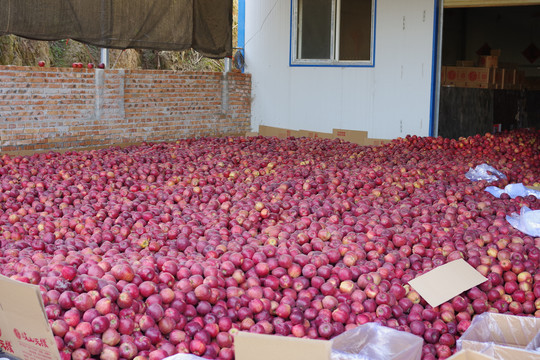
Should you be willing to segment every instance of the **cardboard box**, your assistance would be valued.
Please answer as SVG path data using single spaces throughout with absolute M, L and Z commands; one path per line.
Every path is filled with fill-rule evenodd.
M 519 71 L 519 69 L 516 73 L 515 85 L 516 89 L 523 89 L 525 86 L 525 72 L 523 71 Z
M 469 88 L 489 88 L 493 87 L 492 77 L 490 75 L 493 70 L 489 68 L 473 67 L 465 68 L 466 74 L 466 79 L 465 86 Z
M 492 357 L 472 350 L 465 349 L 467 350 L 462 350 L 457 352 L 453 355 L 446 360 L 496 360 Z
M 270 137 L 274 136 L 280 138 L 294 137 L 298 137 L 298 131 L 289 129 L 274 127 L 267 126 L 263 125 L 259 125 L 259 134 L 262 136 L 268 136 Z
M 511 69 L 507 68 L 504 72 L 504 89 L 514 89 L 516 84 L 517 74 L 517 70 L 515 69 Z
M 493 357 L 497 359 L 519 360 L 540 359 L 540 353 L 534 350 L 540 347 L 540 318 L 491 313 L 484 313 L 474 317 L 470 326 L 457 342 L 457 350 L 465 349 L 474 350 Z
M 495 89 L 502 89 L 504 85 L 504 69 L 498 68 L 499 69 L 495 69 L 494 76 Z
M 334 137 L 342 140 L 361 145 L 366 145 L 367 143 L 368 133 L 365 131 L 352 130 L 340 129 L 333 129 L 333 133 Z
M 384 359 L 403 360 L 420 360 L 422 352 L 423 339 L 410 333 L 400 331 L 373 323 L 367 323 L 339 335 L 331 340 L 320 340 L 243 332 L 236 334 L 234 339 L 235 349 L 235 359 L 240 360 L 331 360 L 360 359 L 380 360 Z
M 257 132 L 247 132 L 245 135 L 245 137 L 256 137 L 260 134 Z
M 536 360 L 540 359 L 540 352 L 532 351 L 518 348 L 508 347 L 490 344 L 482 351 L 482 354 L 486 355 L 498 360 Z
M 298 132 L 298 136 L 301 137 L 315 138 L 326 139 L 334 139 L 335 137 L 332 133 L 328 133 L 312 131 L 308 130 L 299 130 Z
M 498 56 L 495 56 L 489 55 L 487 56 L 479 56 L 478 61 L 478 65 L 479 67 L 496 68 L 498 67 Z
M 501 49 L 491 49 L 490 51 L 490 55 L 493 56 L 497 56 L 497 57 L 501 56 Z
M 457 70 L 458 84 L 462 84 L 460 85 L 467 88 L 467 83 L 472 81 L 472 80 L 468 78 L 470 77 L 470 73 L 476 71 L 474 70 L 478 68 L 472 67 L 458 67 Z M 471 75 L 471 78 L 474 79 L 475 77 Z
M 368 138 L 367 141 L 367 145 L 380 146 L 384 145 L 391 142 L 391 140 L 386 139 L 382 139 Z
M 447 66 L 442 66 L 441 69 L 441 85 L 445 85 L 446 83 L 446 76 Z
M 456 62 L 456 66 L 461 67 L 473 67 L 474 65 L 474 61 L 470 60 L 459 60 Z
M 449 66 L 447 67 L 446 68 L 446 81 L 445 85 L 464 86 L 465 82 L 465 76 L 461 82 L 459 76 L 459 69 L 463 69 L 461 67 L 453 66 Z
M 56 360 L 60 358 L 56 343 L 45 312 L 42 298 L 38 286 L 23 283 L 0 275 L 0 348 L 5 352 L 24 360 Z
M 496 68 L 495 70 L 494 81 L 496 90 L 497 89 L 506 89 L 510 88 L 512 84 L 508 82 L 510 75 L 508 75 L 509 70 L 511 69 L 501 68 Z
M 235 359 L 240 360 L 251 360 L 255 359 L 260 360 L 329 360 L 331 351 L 332 343 L 331 341 L 308 339 L 243 332 L 240 332 L 234 336 L 235 354 Z
M 418 277 L 408 282 L 433 308 L 451 299 L 461 293 L 488 280 L 463 259 L 458 259 L 437 267 Z

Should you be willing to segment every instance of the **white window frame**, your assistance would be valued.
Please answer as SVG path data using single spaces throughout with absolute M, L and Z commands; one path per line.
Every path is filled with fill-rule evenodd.
M 372 0 L 371 13 L 370 57 L 370 60 L 339 60 L 339 45 L 340 27 L 340 17 L 336 14 L 340 14 L 341 6 L 341 0 L 332 0 L 331 28 L 330 45 L 330 59 L 301 59 L 298 52 L 301 47 L 299 43 L 302 39 L 301 34 L 301 29 L 300 24 L 303 19 L 299 19 L 299 0 L 292 0 L 291 23 L 291 42 L 290 50 L 291 54 L 290 63 L 291 66 L 340 66 L 373 67 L 375 63 L 375 42 L 376 0 Z

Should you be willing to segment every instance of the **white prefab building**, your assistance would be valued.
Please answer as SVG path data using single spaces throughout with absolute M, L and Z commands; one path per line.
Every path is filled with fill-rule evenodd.
M 252 74 L 252 130 L 257 132 L 260 125 L 325 132 L 331 132 L 335 128 L 367 131 L 371 138 L 390 139 L 411 134 L 422 136 L 437 135 L 438 117 L 442 15 L 442 8 L 450 3 L 468 3 L 473 6 L 536 3 L 531 1 L 491 0 L 478 1 L 444 0 L 239 0 L 239 47 L 244 49 L 245 71 Z
M 245 5 L 245 71 L 252 74 L 252 130 L 257 131 L 259 125 L 328 132 L 335 128 L 367 131 L 371 138 L 393 138 L 410 134 L 429 136 L 432 129 L 435 68 L 434 64 L 437 4 L 432 0 L 368 0 L 372 5 L 371 43 L 369 59 L 358 61 L 301 61 L 297 50 L 303 46 L 297 43 L 304 37 L 296 29 L 304 27 L 298 24 L 303 4 L 313 0 L 246 0 Z M 325 1 L 313 1 L 317 6 L 342 2 L 329 0 Z M 314 42 L 320 39 L 316 29 L 310 41 Z M 334 23 L 341 19 L 336 19 L 337 9 L 332 8 Z M 337 44 L 335 31 L 329 31 L 334 34 L 330 42 Z

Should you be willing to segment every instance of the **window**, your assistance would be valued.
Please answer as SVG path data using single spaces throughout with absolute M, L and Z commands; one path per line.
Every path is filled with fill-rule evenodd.
M 291 50 L 292 54 L 292 65 L 350 65 L 363 66 L 373 65 L 374 23 L 374 14 L 375 0 L 293 0 L 293 29 Z

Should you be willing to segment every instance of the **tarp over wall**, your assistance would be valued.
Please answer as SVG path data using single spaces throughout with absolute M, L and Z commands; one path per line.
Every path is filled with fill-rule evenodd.
M 160 50 L 174 50 L 178 51 L 192 48 L 209 57 L 220 58 L 232 55 L 232 0 L 46 0 L 0 0 L 0 35 L 12 34 L 31 39 L 51 41 L 65 39 L 72 39 L 101 47 L 122 49 L 133 48 L 142 48 Z

